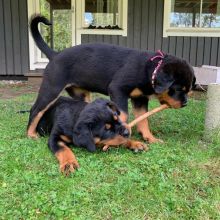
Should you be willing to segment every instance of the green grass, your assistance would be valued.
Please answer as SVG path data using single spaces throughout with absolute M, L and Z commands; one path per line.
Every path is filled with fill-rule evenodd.
M 34 101 L 36 95 L 24 95 L 12 100 L 0 100 L 0 107 L 0 215 L 0 219 L 104 219 L 198 219 L 220 219 L 220 139 L 215 137 L 210 141 L 203 140 L 205 108 L 205 99 L 197 100 L 191 99 L 187 107 L 180 110 L 166 110 L 155 115 L 150 118 L 151 128 L 156 137 L 164 140 L 165 144 L 154 144 L 150 146 L 150 151 L 136 154 L 123 148 L 112 148 L 106 153 L 99 150 L 93 154 L 78 148 L 73 148 L 80 164 L 81 168 L 69 177 L 60 175 L 56 159 L 47 148 L 47 137 L 36 140 L 29 139 L 25 136 L 28 114 L 16 114 L 18 110 L 30 109 L 30 103 Z M 151 109 L 157 105 L 157 101 L 151 101 Z M 133 137 L 141 140 L 140 136 L 134 132 Z

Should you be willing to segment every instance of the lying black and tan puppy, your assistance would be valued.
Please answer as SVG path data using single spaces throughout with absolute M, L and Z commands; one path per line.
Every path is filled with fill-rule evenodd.
M 63 89 L 66 89 L 70 96 L 76 96 L 81 95 L 86 96 L 91 92 L 96 92 L 111 96 L 111 100 L 115 102 L 121 111 L 120 117 L 123 122 L 127 122 L 128 112 L 128 100 L 131 99 L 133 107 L 133 111 L 136 118 L 148 111 L 148 106 L 149 96 L 156 95 L 161 104 L 165 103 L 172 108 L 180 108 L 186 106 L 187 102 L 187 94 L 190 91 L 195 80 L 193 69 L 190 64 L 184 60 L 171 55 L 160 52 L 143 51 L 107 44 L 87 44 L 79 45 L 57 52 L 48 47 L 39 32 L 38 25 L 41 22 L 47 25 L 51 24 L 45 17 L 37 16 L 32 19 L 30 25 L 32 35 L 38 47 L 48 58 L 49 62 L 44 72 L 42 84 L 36 101 L 31 110 L 27 132 L 28 137 L 37 137 L 36 127 L 42 115 L 46 112 L 49 107 L 57 98 Z M 143 138 L 151 143 L 158 141 L 150 131 L 147 120 L 143 120 L 137 124 L 137 130 L 142 134 Z
M 78 169 L 79 165 L 73 153 L 67 145 L 68 144 L 72 143 L 77 146 L 85 148 L 90 152 L 94 152 L 96 149 L 96 145 L 118 145 L 122 144 L 131 149 L 136 151 L 141 150 L 145 150 L 146 148 L 142 143 L 128 139 L 130 132 L 119 119 L 119 115 L 120 113 L 116 105 L 112 102 L 108 100 L 100 98 L 90 103 L 85 102 L 79 98 L 60 97 L 48 110 L 41 119 L 37 127 L 37 132 L 42 136 L 50 134 L 48 144 L 50 149 L 56 156 L 59 162 L 61 171 L 67 174 L 74 171 L 74 167 Z

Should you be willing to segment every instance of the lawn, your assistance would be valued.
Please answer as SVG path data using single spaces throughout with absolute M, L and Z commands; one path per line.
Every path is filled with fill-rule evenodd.
M 121 148 L 113 148 L 106 152 L 99 150 L 93 154 L 79 148 L 73 148 L 81 167 L 81 168 L 69 177 L 65 177 L 59 173 L 58 163 L 47 147 L 47 138 L 41 138 L 37 140 L 30 139 L 25 136 L 28 113 L 18 115 L 17 111 L 29 109 L 31 104 L 35 99 L 35 94 L 31 95 L 23 95 L 13 99 L 5 100 L 0 100 L 0 171 L 0 219 L 106 219 L 130 219 L 134 220 L 145 219 L 220 219 L 220 140 L 216 137 L 208 141 L 203 139 L 205 108 L 205 98 L 197 100 L 191 99 L 187 107 L 179 110 L 173 110 L 169 109 L 152 116 L 150 120 L 152 131 L 159 138 L 164 140 L 165 144 L 151 144 L 149 152 L 137 153 Z M 155 101 L 151 101 L 151 109 L 159 104 Z M 141 140 L 140 136 L 134 132 L 133 137 Z

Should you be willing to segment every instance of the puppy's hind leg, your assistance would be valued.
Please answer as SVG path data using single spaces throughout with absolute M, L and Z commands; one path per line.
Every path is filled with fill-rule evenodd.
M 35 103 L 31 109 L 29 118 L 29 122 L 27 128 L 27 136 L 32 138 L 36 138 L 37 137 L 36 128 L 38 123 L 43 115 L 48 109 L 58 98 L 64 87 L 64 85 L 58 85 L 55 87 L 51 85 L 47 80 L 47 82 L 43 81 L 41 86 L 40 89 L 37 99 Z

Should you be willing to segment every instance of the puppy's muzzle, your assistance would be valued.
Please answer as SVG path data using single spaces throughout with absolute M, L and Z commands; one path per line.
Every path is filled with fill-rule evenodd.
M 130 131 L 127 129 L 125 129 L 122 136 L 125 136 L 123 137 L 128 138 L 130 135 Z
M 124 137 L 127 138 L 130 136 L 130 130 L 129 129 L 125 127 L 121 127 L 119 131 L 119 134 Z

